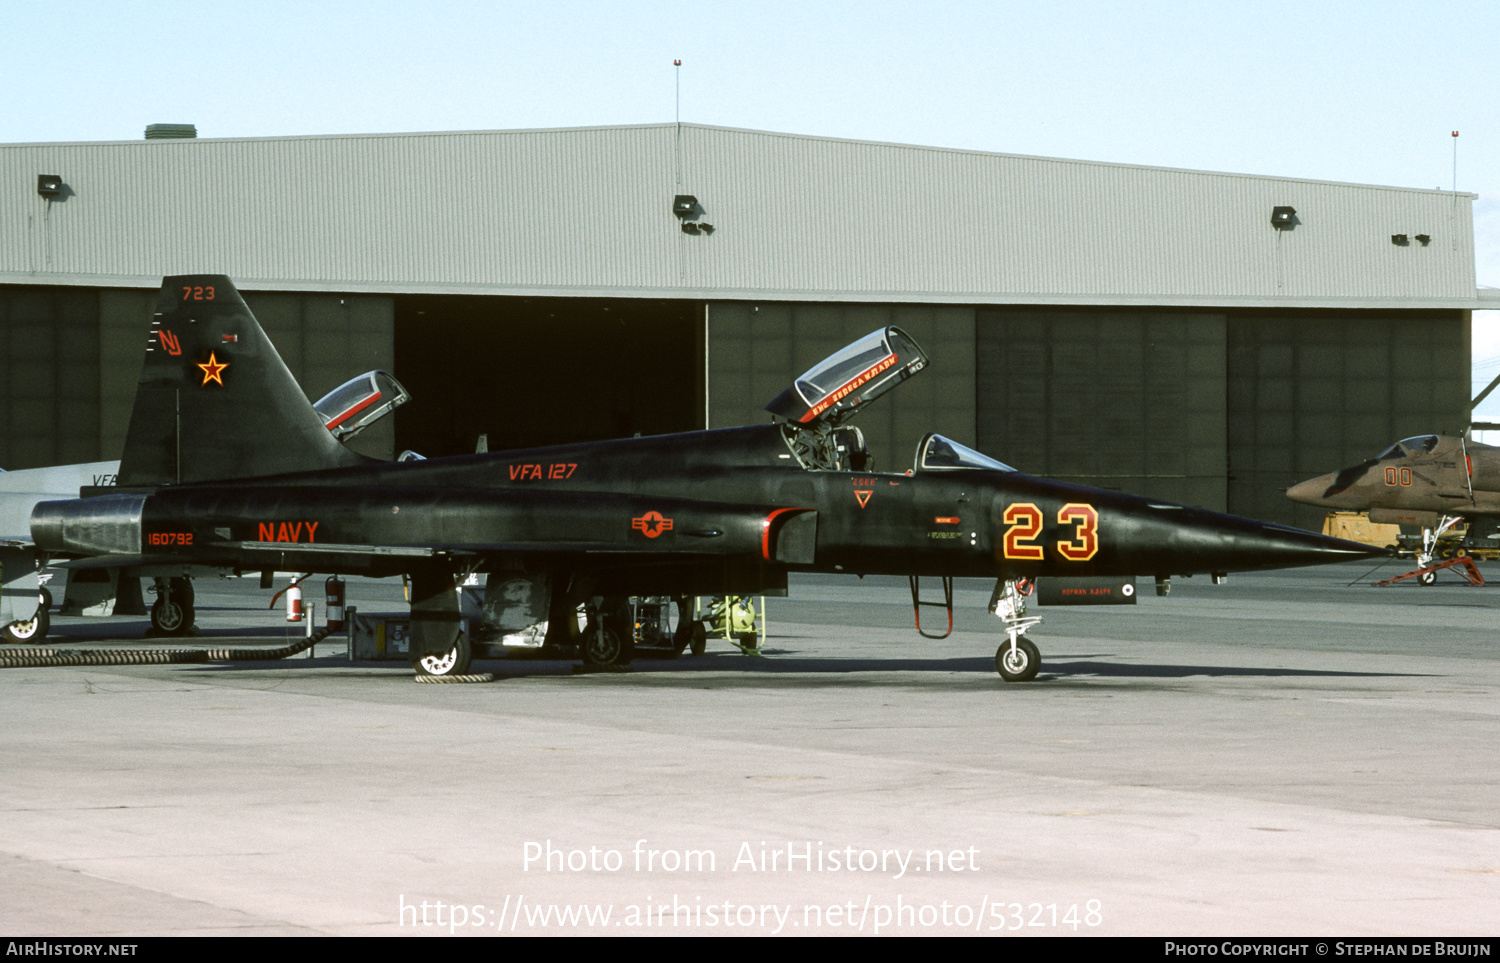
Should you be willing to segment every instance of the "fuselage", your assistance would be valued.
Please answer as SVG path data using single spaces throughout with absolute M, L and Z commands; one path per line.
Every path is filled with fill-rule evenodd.
M 1331 510 L 1378 512 L 1420 512 L 1441 515 L 1500 515 L 1500 449 L 1454 436 L 1428 435 L 1403 439 L 1370 460 L 1296 484 L 1287 490 L 1288 497 L 1297 502 Z
M 40 506 L 32 522 L 38 544 L 52 551 L 170 557 L 249 570 L 265 566 L 270 552 L 276 568 L 389 574 L 437 553 L 597 570 L 702 570 L 704 566 L 876 574 L 1023 577 L 1062 575 L 1163 575 L 1237 571 L 1311 564 L 1367 554 L 1362 547 L 1248 519 L 1005 471 L 969 468 L 899 472 L 813 471 L 800 466 L 776 424 L 400 463 L 375 463 L 317 472 L 171 487 Z

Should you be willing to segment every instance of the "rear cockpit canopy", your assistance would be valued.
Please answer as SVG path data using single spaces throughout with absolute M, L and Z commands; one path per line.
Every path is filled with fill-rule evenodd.
M 917 446 L 915 471 L 942 471 L 972 469 L 1013 472 L 1017 469 L 935 433 L 928 433 Z
M 405 388 L 389 373 L 376 370 L 357 376 L 327 394 L 313 405 L 328 430 L 337 438 L 346 441 L 411 398 Z

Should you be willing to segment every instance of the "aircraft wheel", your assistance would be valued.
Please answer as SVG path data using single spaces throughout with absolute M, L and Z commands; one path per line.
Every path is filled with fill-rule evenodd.
M 1416 580 L 1420 586 L 1431 586 L 1435 584 L 1436 580 L 1436 572 L 1426 572 L 1417 576 Z
M 579 646 L 583 661 L 591 665 L 625 665 L 630 663 L 633 657 L 633 640 L 624 637 L 612 627 L 592 627 Z
M 437 677 L 463 675 L 468 673 L 472 658 L 472 646 L 466 635 L 459 633 L 452 648 L 446 653 L 439 655 L 428 655 L 412 661 L 417 675 Z
M 44 610 L 50 610 L 54 602 L 52 594 L 47 588 L 43 587 L 39 589 L 40 607 Z
M 705 626 L 700 622 L 695 622 L 692 628 L 692 632 L 690 642 L 690 650 L 693 655 L 700 656 L 706 652 L 707 631 Z
M 1037 675 L 1041 662 L 1038 648 L 1028 639 L 1022 636 L 1018 641 L 1014 653 L 1008 640 L 1002 644 L 997 651 L 995 659 L 996 670 L 1006 682 L 1020 682 L 1029 681 Z
M 622 666 L 630 663 L 634 655 L 634 641 L 633 622 L 630 609 L 624 597 L 604 597 L 598 606 L 596 618 L 590 622 L 579 642 L 579 650 L 583 662 L 590 665 L 611 666 Z
M 50 628 L 50 619 L 46 608 L 39 608 L 36 614 L 29 620 L 11 622 L 3 628 L 3 637 L 5 642 L 24 644 L 38 641 L 45 638 Z
M 195 613 L 191 605 L 185 605 L 175 597 L 168 600 L 158 598 L 151 607 L 151 624 L 157 633 L 165 635 L 184 635 L 190 632 L 195 622 Z

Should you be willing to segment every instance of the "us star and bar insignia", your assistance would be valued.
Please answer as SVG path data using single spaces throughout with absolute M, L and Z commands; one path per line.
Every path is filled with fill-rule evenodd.
M 632 528 L 640 532 L 648 538 L 656 538 L 664 532 L 672 530 L 674 526 L 673 519 L 662 516 L 659 512 L 653 510 L 632 519 Z

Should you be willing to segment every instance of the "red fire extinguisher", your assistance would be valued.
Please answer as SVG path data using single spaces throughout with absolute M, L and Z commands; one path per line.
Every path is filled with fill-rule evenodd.
M 326 624 L 328 629 L 334 631 L 344 630 L 345 581 L 335 575 L 327 578 L 325 582 Z
M 286 622 L 301 622 L 303 618 L 302 591 L 299 584 L 295 583 L 286 590 L 287 613 Z

